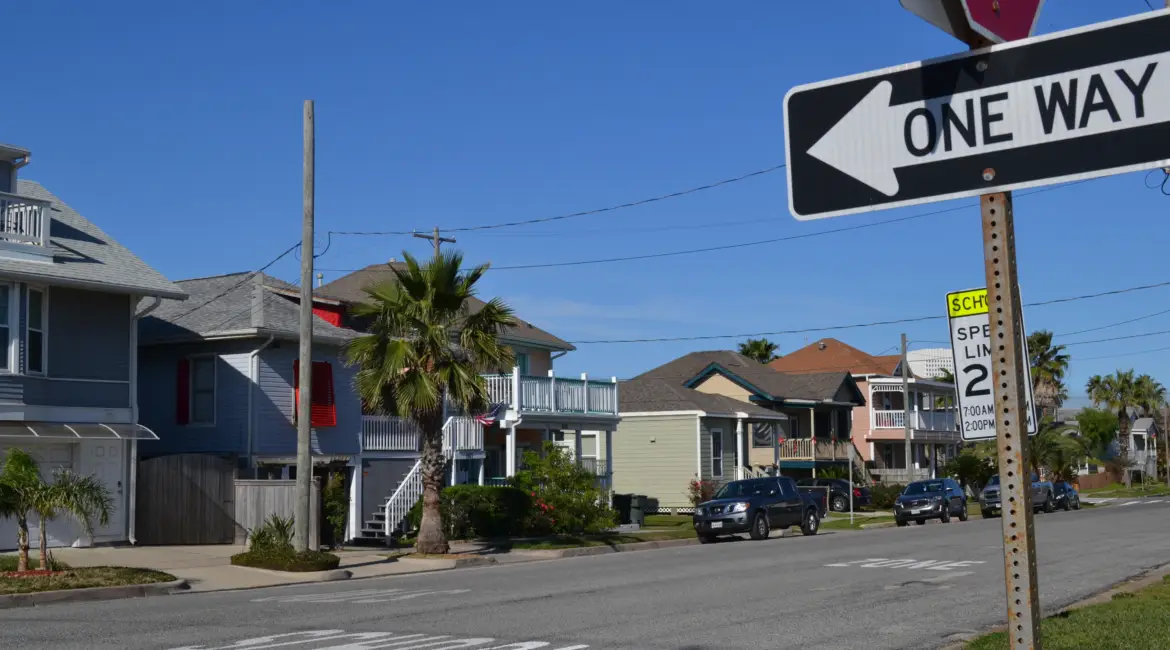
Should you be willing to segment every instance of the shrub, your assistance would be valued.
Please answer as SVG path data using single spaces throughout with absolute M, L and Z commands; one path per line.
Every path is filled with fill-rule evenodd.
M 530 495 L 517 488 L 470 485 L 455 485 L 442 490 L 440 507 L 444 528 L 450 539 L 517 536 L 527 533 L 526 523 L 532 510 L 532 501 Z M 415 530 L 421 520 L 422 504 L 421 498 L 408 513 L 408 524 Z
M 883 484 L 879 483 L 874 485 L 871 492 L 873 506 L 877 509 L 887 510 L 892 508 L 897 498 L 901 493 L 905 486 L 898 484 Z
M 300 553 L 291 550 L 285 551 L 256 551 L 252 550 L 230 557 L 232 565 L 291 572 L 307 572 L 333 570 L 339 566 L 340 558 L 336 555 L 322 551 L 307 551 Z
M 292 517 L 283 517 L 274 513 L 257 529 L 250 531 L 249 542 L 249 551 L 261 553 L 289 553 L 293 552 L 294 521 Z
M 545 443 L 543 456 L 531 451 L 524 454 L 524 469 L 514 476 L 511 484 L 527 493 L 533 502 L 526 528 L 527 535 L 562 534 L 576 535 L 602 532 L 613 528 L 617 521 L 616 513 L 610 508 L 603 492 L 598 488 L 596 475 L 587 469 L 578 466 L 566 451 L 551 443 Z
M 323 520 L 329 543 L 334 546 L 339 546 L 344 542 L 346 525 L 348 517 L 349 499 L 346 487 L 344 473 L 337 472 L 331 475 L 322 492 Z
M 688 486 L 688 498 L 693 507 L 711 500 L 719 487 L 714 481 L 702 480 L 696 478 L 691 480 Z

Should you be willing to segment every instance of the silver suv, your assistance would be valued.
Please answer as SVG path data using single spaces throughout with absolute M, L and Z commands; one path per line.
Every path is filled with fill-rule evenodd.
M 1002 512 L 1000 478 L 998 474 L 991 478 L 980 494 L 979 500 L 982 517 L 988 518 Z M 1043 481 L 1033 472 L 1030 477 L 1032 484 L 1032 496 L 1034 509 L 1041 509 L 1049 514 L 1055 510 L 1055 500 L 1053 484 L 1048 481 Z

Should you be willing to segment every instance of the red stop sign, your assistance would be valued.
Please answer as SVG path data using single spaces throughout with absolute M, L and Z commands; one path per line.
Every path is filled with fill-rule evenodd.
M 963 7 L 970 26 L 977 33 L 994 42 L 999 43 L 1021 39 L 1031 36 L 1044 0 L 962 0 Z

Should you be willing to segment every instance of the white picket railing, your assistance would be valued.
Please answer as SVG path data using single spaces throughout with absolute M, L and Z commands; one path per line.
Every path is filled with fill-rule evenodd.
M 955 413 L 951 411 L 919 411 L 911 413 L 911 427 L 920 430 L 943 431 L 955 431 Z M 904 428 L 905 414 L 903 410 L 872 410 L 872 428 L 889 428 L 900 429 Z
M 552 375 L 546 376 L 520 375 L 517 369 L 510 375 L 486 375 L 489 400 L 493 403 L 502 403 L 517 412 L 564 413 L 606 415 L 618 415 L 617 383 L 615 379 L 604 381 L 589 380 L 586 375 L 579 379 L 560 378 Z
M 444 427 L 444 449 L 456 451 L 469 451 L 482 450 L 484 447 L 483 426 L 471 416 L 452 416 Z
M 46 201 L 4 192 L 0 192 L 0 240 L 44 246 L 48 245 L 51 204 Z
M 395 416 L 362 415 L 363 451 L 418 451 L 419 447 L 421 431 L 414 419 Z

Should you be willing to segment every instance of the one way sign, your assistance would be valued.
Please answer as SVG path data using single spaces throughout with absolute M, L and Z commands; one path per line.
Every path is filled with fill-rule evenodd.
M 1170 165 L 1170 10 L 1164 10 L 948 57 L 793 88 L 784 99 L 790 209 L 798 219 L 814 219 L 1003 191 Z

